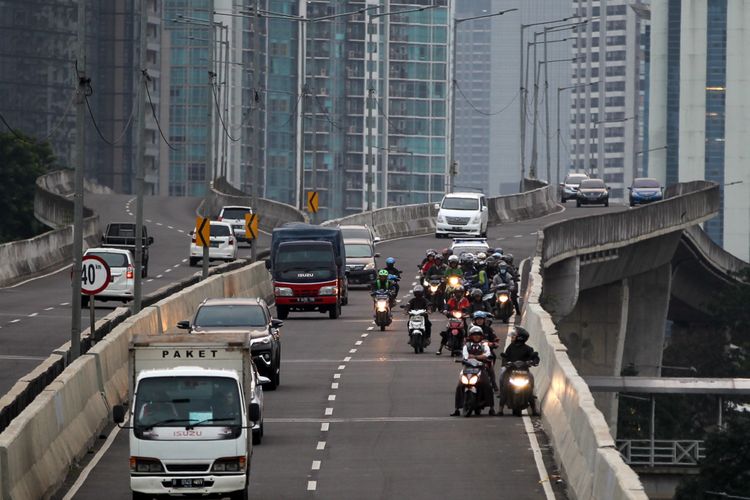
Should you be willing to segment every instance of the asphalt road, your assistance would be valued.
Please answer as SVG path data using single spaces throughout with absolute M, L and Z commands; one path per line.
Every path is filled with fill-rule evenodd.
M 405 316 L 397 314 L 394 322 L 384 333 L 373 328 L 371 299 L 366 291 L 353 291 L 340 319 L 334 321 L 319 313 L 291 313 L 282 330 L 282 386 L 265 397 L 265 435 L 262 445 L 255 448 L 252 464 L 250 497 L 260 499 L 322 498 L 327 499 L 433 499 L 437 498 L 514 499 L 566 498 L 537 418 L 495 417 L 450 417 L 459 367 L 447 356 L 435 357 L 435 342 L 425 354 L 415 355 L 407 343 Z M 79 471 L 73 473 L 66 484 L 69 499 L 100 499 L 105 492 L 110 500 L 129 498 L 127 432 L 114 430 L 93 459 L 83 465 L 86 477 L 73 487 Z M 490 228 L 490 243 L 514 254 L 519 262 L 533 253 L 537 230 L 548 223 L 568 218 L 625 208 L 571 208 L 569 203 L 567 210 L 544 218 Z M 414 280 L 409 278 L 427 248 L 442 248 L 450 242 L 426 236 L 384 242 L 377 247 L 382 257 L 394 256 L 405 277 L 402 283 L 402 300 Z M 433 339 L 444 324 L 445 319 L 433 314 Z M 495 324 L 498 335 L 504 340 L 507 327 Z M 540 472 L 535 457 L 546 464 L 546 472 Z M 545 491 L 545 485 L 551 485 L 551 497 Z
M 19 378 L 32 370 L 54 350 L 70 340 L 71 320 L 70 266 L 66 266 L 57 272 L 12 287 L 0 288 L 0 394 L 5 394 Z M 143 281 L 143 290 L 146 294 L 201 271 L 188 265 L 190 238 L 188 233 L 195 225 L 195 211 L 201 200 L 194 198 L 145 197 L 144 202 L 144 222 L 156 242 L 150 250 L 149 276 Z M 131 195 L 102 195 L 86 194 L 85 204 L 99 213 L 102 229 L 110 222 L 135 221 L 135 198 Z M 123 304 L 119 302 L 97 302 L 97 320 Z M 267 248 L 270 242 L 268 234 L 261 234 L 259 248 Z M 82 312 L 82 330 L 90 325 L 88 309 Z M 240 249 L 240 257 L 250 257 L 250 248 L 243 245 Z

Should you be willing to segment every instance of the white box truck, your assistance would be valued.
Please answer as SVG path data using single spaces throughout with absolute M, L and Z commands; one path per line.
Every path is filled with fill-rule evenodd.
M 114 422 L 121 424 L 128 420 L 130 451 L 130 482 L 134 500 L 149 498 L 155 495 L 209 495 L 228 496 L 233 499 L 247 499 L 253 441 L 258 443 L 263 431 L 263 395 L 261 384 L 271 381 L 259 376 L 251 358 L 250 339 L 235 335 L 213 334 L 199 336 L 187 335 L 135 336 L 130 346 L 129 367 L 131 400 L 129 406 L 114 406 L 113 411 Z

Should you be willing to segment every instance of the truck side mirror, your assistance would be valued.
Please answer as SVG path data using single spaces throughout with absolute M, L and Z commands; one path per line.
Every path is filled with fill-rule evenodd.
M 189 321 L 185 320 L 181 320 L 183 321 L 178 321 L 176 325 L 178 329 L 190 329 L 190 325 Z
M 113 420 L 116 424 L 120 424 L 124 423 L 125 419 L 126 412 L 124 406 L 120 405 L 115 405 L 112 409 L 113 416 Z
M 251 403 L 248 408 L 248 412 L 249 420 L 253 422 L 258 422 L 260 419 L 261 415 L 260 408 L 259 404 L 255 403 Z
M 282 327 L 284 323 L 282 320 L 278 319 L 272 319 L 271 322 L 271 326 L 274 328 L 278 328 Z
M 382 239 L 378 236 L 376 236 L 373 238 L 373 242 L 376 243 L 380 242 L 381 240 Z
M 154 238 L 153 236 L 149 236 L 147 242 L 148 240 L 148 244 L 151 245 L 154 243 Z

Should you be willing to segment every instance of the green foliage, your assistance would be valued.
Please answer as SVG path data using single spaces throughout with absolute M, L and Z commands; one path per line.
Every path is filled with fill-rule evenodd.
M 39 143 L 30 138 L 19 138 L 9 133 L 0 133 L 0 170 L 2 174 L 0 189 L 0 243 L 28 238 L 38 234 L 43 227 L 34 217 L 34 195 L 36 178 L 48 172 L 55 164 L 55 159 L 48 144 Z
M 679 500 L 699 500 L 720 498 L 715 495 L 706 494 L 706 492 L 722 492 L 728 495 L 747 496 L 750 491 L 750 442 L 747 438 L 750 433 L 750 417 L 742 414 L 735 414 L 728 421 L 725 430 L 711 433 L 706 440 L 706 456 L 700 465 L 699 475 L 683 479 L 676 491 L 674 499 Z

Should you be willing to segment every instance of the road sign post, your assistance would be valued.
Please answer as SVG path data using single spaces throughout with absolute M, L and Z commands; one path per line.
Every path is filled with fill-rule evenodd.
M 196 217 L 196 228 L 195 232 L 196 242 L 198 246 L 203 247 L 202 268 L 202 279 L 206 279 L 208 276 L 209 250 L 210 246 L 210 219 L 207 217 Z
M 256 246 L 256 241 L 258 237 L 258 230 L 259 218 L 256 213 L 246 213 L 244 217 L 245 219 L 245 232 L 247 240 L 251 240 L 250 245 L 251 243 L 253 250 Z M 250 257 L 252 261 L 255 261 L 255 257 L 254 255 Z
M 80 279 L 81 281 L 81 292 L 89 297 L 90 328 L 89 335 L 93 338 L 95 330 L 95 296 L 106 288 L 111 280 L 111 272 L 109 266 L 101 257 L 92 255 L 83 256 Z

